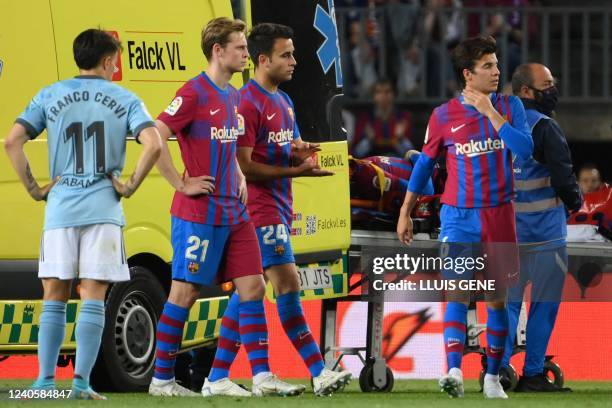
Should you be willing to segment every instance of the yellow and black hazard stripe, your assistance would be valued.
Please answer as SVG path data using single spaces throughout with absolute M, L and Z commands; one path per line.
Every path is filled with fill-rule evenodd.
M 184 328 L 182 345 L 182 349 L 195 347 L 214 340 L 218 337 L 221 325 L 221 321 L 229 300 L 229 297 L 216 297 L 218 298 L 201 299 L 197 300 L 190 310 L 187 321 Z
M 0 353 L 33 353 L 37 351 L 38 343 L 39 320 L 42 309 L 42 300 L 35 301 L 0 301 Z M 182 349 L 191 348 L 213 341 L 218 337 L 222 317 L 228 302 L 228 297 L 216 297 L 218 298 L 198 299 L 191 309 L 184 330 L 183 336 Z M 72 300 L 67 303 L 66 320 L 66 332 L 61 349 L 63 353 L 72 353 L 76 349 L 75 330 L 76 322 L 81 303 L 80 300 Z

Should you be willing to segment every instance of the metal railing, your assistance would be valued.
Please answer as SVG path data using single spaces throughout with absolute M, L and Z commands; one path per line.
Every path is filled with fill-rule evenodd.
M 370 96 L 368 87 L 376 77 L 388 77 L 400 84 L 404 75 L 410 76 L 412 87 L 409 92 L 399 89 L 398 101 L 432 103 L 446 99 L 457 91 L 458 87 L 451 67 L 450 50 L 454 44 L 470 35 L 485 33 L 489 27 L 500 27 L 496 35 L 502 88 L 509 83 L 512 69 L 521 62 L 539 62 L 549 67 L 557 80 L 562 102 L 606 102 L 610 100 L 610 20 L 612 5 L 604 7 L 559 7 L 487 8 L 459 7 L 430 10 L 415 6 L 404 4 L 371 8 L 337 8 L 336 13 L 345 79 L 345 93 L 354 98 L 367 100 Z

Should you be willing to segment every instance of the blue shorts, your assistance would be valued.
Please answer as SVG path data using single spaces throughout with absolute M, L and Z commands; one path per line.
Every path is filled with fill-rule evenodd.
M 472 279 L 477 271 L 482 271 L 488 279 L 495 279 L 499 285 L 507 286 L 512 279 L 518 278 L 519 271 L 518 250 L 516 234 L 515 215 L 512 203 L 506 203 L 496 207 L 480 208 L 460 208 L 444 204 L 440 213 L 441 224 L 440 241 L 442 241 L 441 250 L 441 258 L 453 258 L 453 268 L 443 268 L 442 274 L 445 279 Z M 478 262 L 467 261 L 469 257 Z
M 290 239 L 289 229 L 287 225 L 281 224 L 258 227 L 256 230 L 262 257 L 262 263 L 264 270 L 271 266 L 291 263 L 295 263 L 295 260 L 292 249 Z
M 211 285 L 228 281 L 240 277 L 251 275 L 262 274 L 261 257 L 254 226 L 251 221 L 229 226 L 219 226 L 202 224 L 184 220 L 173 216 L 171 220 L 171 239 L 173 248 L 172 279 L 202 285 Z

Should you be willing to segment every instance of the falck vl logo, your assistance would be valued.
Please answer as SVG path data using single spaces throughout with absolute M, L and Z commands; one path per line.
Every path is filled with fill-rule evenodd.
M 313 26 L 325 37 L 324 41 L 317 51 L 317 55 L 322 68 L 326 75 L 333 64 L 335 68 L 335 77 L 336 87 L 342 87 L 343 84 L 342 77 L 340 57 L 340 50 L 338 40 L 337 27 L 335 17 L 334 0 L 327 0 L 328 8 L 327 12 L 319 5 L 317 5 Z

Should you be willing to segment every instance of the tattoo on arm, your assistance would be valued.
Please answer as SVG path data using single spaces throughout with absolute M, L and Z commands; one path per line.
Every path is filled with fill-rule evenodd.
M 34 178 L 30 168 L 29 163 L 26 163 L 26 167 L 25 171 L 28 184 L 27 188 L 29 192 L 30 191 L 36 186 L 36 182 Z
M 128 190 L 130 195 L 135 191 L 136 181 L 135 174 L 132 174 L 128 182 L 127 184 L 126 182 L 126 186 Z

